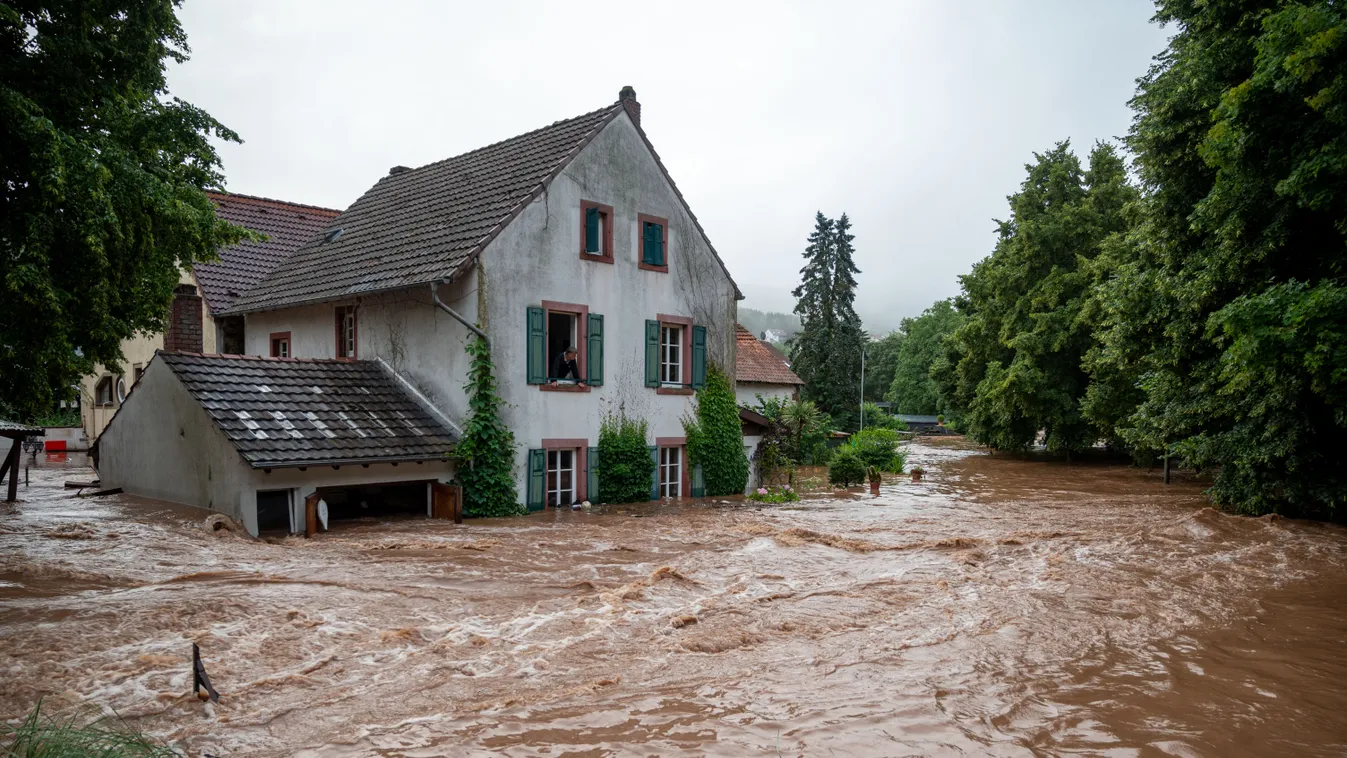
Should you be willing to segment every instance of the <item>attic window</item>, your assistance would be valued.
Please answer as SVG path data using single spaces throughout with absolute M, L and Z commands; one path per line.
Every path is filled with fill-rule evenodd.
M 333 243 L 338 240 L 344 231 L 344 228 L 336 228 L 331 230 L 330 230 L 324 235 L 323 244 L 328 244 Z
M 580 255 L 582 259 L 611 263 L 613 262 L 613 226 L 614 216 L 613 207 L 589 201 L 582 201 L 580 212 Z

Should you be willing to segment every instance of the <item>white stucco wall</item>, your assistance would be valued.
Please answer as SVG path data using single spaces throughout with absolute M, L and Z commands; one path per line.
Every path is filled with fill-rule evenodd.
M 797 385 L 787 385 L 741 382 L 736 384 L 736 400 L 739 405 L 754 408 L 758 406 L 758 395 L 767 398 L 777 397 L 787 399 L 795 398 L 797 390 Z
M 472 333 L 433 304 L 428 286 L 372 295 L 341 302 L 246 314 L 245 323 L 245 346 L 247 355 L 270 355 L 270 334 L 290 331 L 292 358 L 334 358 L 336 354 L 336 307 L 348 305 L 357 306 L 357 358 L 364 359 L 381 358 L 458 424 L 468 415 L 467 397 L 463 387 L 468 365 L 464 347 Z M 439 297 L 471 322 L 477 317 L 477 277 L 475 269 L 452 284 L 439 286 Z

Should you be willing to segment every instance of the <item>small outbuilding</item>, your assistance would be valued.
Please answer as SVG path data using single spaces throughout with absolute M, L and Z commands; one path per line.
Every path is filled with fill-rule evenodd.
M 776 348 L 758 339 L 742 325 L 736 325 L 736 401 L 740 406 L 755 407 L 761 398 L 780 398 L 788 400 L 798 400 L 801 386 L 805 383 L 790 368 L 788 361 Z
M 383 361 L 288 359 L 158 352 L 97 441 L 94 454 L 102 486 L 142 496 L 207 508 L 238 519 L 252 535 L 267 532 L 311 534 L 324 529 L 329 521 L 400 513 L 450 518 L 458 513 L 459 491 L 449 484 L 456 470 L 450 458 L 460 430 Z
M 895 418 L 901 420 L 907 427 L 909 431 L 920 434 L 941 434 L 945 431 L 938 416 L 930 415 L 895 414 Z

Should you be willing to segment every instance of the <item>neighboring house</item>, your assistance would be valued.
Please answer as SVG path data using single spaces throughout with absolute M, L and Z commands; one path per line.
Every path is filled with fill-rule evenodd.
M 761 340 L 770 343 L 784 343 L 794 336 L 794 332 L 790 332 L 783 329 L 766 329 L 759 335 Z
M 944 433 L 944 428 L 938 416 L 930 415 L 894 414 L 894 417 L 905 423 L 909 431 L 917 433 Z
M 321 234 L 339 211 L 243 195 L 208 192 L 217 207 L 218 216 L 235 224 L 267 235 L 261 242 L 244 242 L 219 251 L 220 261 L 198 264 L 190 271 L 184 270 L 172 304 L 166 334 L 139 335 L 121 343 L 124 360 L 119 366 L 100 366 L 80 383 L 81 415 L 86 439 L 96 440 L 159 349 L 204 353 L 243 353 L 242 318 L 220 318 L 221 312 L 291 253 Z
M 290 529 L 299 531 L 299 500 L 358 498 L 344 487 L 402 486 L 412 474 L 382 453 L 381 420 L 405 438 L 402 428 L 378 410 L 367 420 L 357 397 L 334 418 L 294 413 L 286 405 L 250 408 L 271 375 L 350 362 L 371 378 L 376 368 L 404 389 L 399 404 L 414 403 L 440 424 L 433 430 L 417 419 L 404 424 L 437 440 L 426 452 L 439 456 L 415 474 L 426 493 L 452 476 L 453 464 L 441 462 L 470 412 L 465 386 L 469 365 L 465 349 L 478 325 L 489 338 L 504 422 L 514 433 L 516 483 L 523 503 L 533 510 L 586 500 L 597 482 L 593 466 L 601 418 L 619 409 L 648 421 L 656 470 L 651 495 L 674 498 L 698 494 L 687 461 L 682 423 L 709 364 L 736 366 L 735 323 L 739 290 L 648 141 L 634 91 L 625 87 L 617 103 L 450 159 L 417 168 L 395 167 L 307 244 L 215 315 L 241 321 L 245 353 L 281 359 L 276 361 L 209 356 L 191 357 L 192 371 L 222 377 L 219 386 L 193 391 L 178 363 L 184 356 L 161 355 L 153 369 L 160 379 L 135 393 L 146 412 L 118 414 L 101 443 L 100 475 L 105 486 L 216 508 L 244 520 L 251 530 L 281 506 L 266 506 L 264 495 L 289 502 Z M 258 433 L 295 453 L 290 465 L 245 459 L 222 485 L 211 479 L 213 469 L 155 462 L 153 450 L 135 443 L 144 433 L 182 437 L 192 417 L 215 424 L 182 447 L 217 461 Z M 582 383 L 550 377 L 553 360 L 568 345 L 576 346 Z M 334 469 L 319 454 L 331 447 L 347 451 L 342 467 L 360 466 L 358 485 L 333 482 Z M 348 385 L 335 375 L 328 384 L 313 384 L 315 397 Z M 158 418 L 148 410 L 176 405 L 178 416 Z
M 784 356 L 777 349 L 753 336 L 745 327 L 736 325 L 737 354 L 735 375 L 736 379 L 736 400 L 742 406 L 757 407 L 759 395 L 764 398 L 775 397 L 797 400 L 803 381 L 791 370 Z

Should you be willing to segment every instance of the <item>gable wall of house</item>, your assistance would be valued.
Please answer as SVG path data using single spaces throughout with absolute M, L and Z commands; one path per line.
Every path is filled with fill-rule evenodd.
M 252 473 L 233 446 L 161 358 L 150 363 L 135 390 L 119 408 L 115 423 L 108 425 L 98 443 L 100 480 L 104 488 L 119 487 L 130 494 L 208 508 L 245 521 L 256 514 L 241 507 L 241 496 L 249 491 Z
M 337 349 L 336 308 L 354 305 L 357 310 L 357 358 L 383 360 L 452 420 L 459 421 L 467 417 L 468 407 L 464 385 L 468 363 L 465 348 L 472 333 L 432 303 L 428 286 L 370 295 L 343 301 L 247 314 L 245 318 L 246 354 L 269 356 L 271 334 L 290 332 L 292 358 L 335 358 Z M 477 319 L 477 272 L 469 271 L 459 281 L 439 287 L 440 299 L 471 322 Z
M 516 472 L 521 499 L 526 494 L 527 450 L 540 448 L 544 439 L 583 439 L 596 446 L 602 415 L 620 408 L 649 422 L 652 445 L 657 437 L 682 438 L 681 418 L 692 406 L 692 396 L 661 394 L 645 385 L 645 322 L 662 314 L 685 317 L 708 328 L 707 360 L 734 375 L 737 304 L 734 286 L 711 252 L 628 117 L 620 114 L 590 143 L 534 202 L 488 246 L 480 262 L 488 298 L 489 326 L 507 423 L 514 432 L 518 455 Z M 552 392 L 526 382 L 527 308 L 545 301 L 576 304 L 604 317 L 604 384 L 587 392 Z M 582 201 L 596 202 L 613 208 L 613 264 L 581 259 Z M 668 219 L 667 273 L 640 269 L 638 213 Z
M 99 382 L 105 377 L 111 376 L 115 385 L 117 376 L 123 378 L 128 393 L 135 383 L 137 369 L 144 371 L 157 351 L 164 348 L 165 338 L 164 333 L 135 336 L 122 342 L 123 361 L 119 365 L 111 366 L 98 365 L 93 373 L 82 378 L 80 386 L 81 415 L 86 437 L 91 441 L 96 440 L 121 405 L 114 395 L 112 403 L 101 405 L 96 402 L 96 389 Z M 209 307 L 203 297 L 201 301 L 203 353 L 212 353 L 217 351 L 217 328 Z M 191 284 L 201 290 L 192 272 L 181 271 L 180 284 Z
M 759 404 L 758 396 L 760 395 L 764 398 L 779 398 L 789 400 L 798 399 L 798 385 L 790 385 L 744 382 L 737 382 L 736 387 L 736 399 L 739 405 L 754 408 Z

